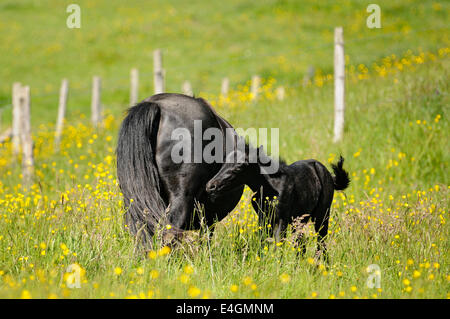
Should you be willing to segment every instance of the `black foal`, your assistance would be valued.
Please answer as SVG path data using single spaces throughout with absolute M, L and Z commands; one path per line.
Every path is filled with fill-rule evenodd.
M 260 202 L 266 198 L 273 199 L 275 195 L 277 199 L 273 221 L 275 239 L 279 241 L 284 236 L 288 225 L 295 218 L 302 217 L 302 223 L 307 223 L 311 219 L 318 234 L 318 252 L 322 252 L 326 260 L 326 248 L 324 240 L 328 233 L 328 223 L 331 205 L 333 200 L 334 190 L 343 190 L 347 188 L 350 182 L 348 174 L 343 168 L 344 160 L 342 156 L 336 164 L 332 164 L 334 176 L 330 173 L 324 165 L 314 159 L 298 161 L 290 165 L 280 161 L 278 172 L 271 174 L 264 174 L 264 166 L 272 160 L 262 152 L 262 148 L 256 149 L 257 159 L 253 164 L 249 160 L 249 152 L 254 149 L 247 144 L 244 152 L 237 150 L 230 154 L 234 160 L 224 164 L 217 174 L 207 183 L 206 191 L 213 197 L 221 193 L 245 184 L 249 186 L 254 193 L 252 203 L 255 210 L 258 214 L 260 222 L 264 219 L 266 212 L 260 209 L 264 205 Z M 303 238 L 299 238 L 299 243 L 302 248 L 301 250 L 304 254 L 305 248 Z

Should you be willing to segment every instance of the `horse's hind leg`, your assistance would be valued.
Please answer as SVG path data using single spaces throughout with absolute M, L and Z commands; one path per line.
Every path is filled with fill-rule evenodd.
M 160 235 L 162 240 L 164 244 L 172 245 L 181 240 L 188 234 L 184 232 L 189 226 L 190 218 L 192 211 L 194 203 L 193 197 L 187 196 L 180 196 L 177 194 L 170 193 L 169 196 L 167 203 L 168 203 L 166 210 L 164 213 L 165 215 L 164 220 L 160 221 L 161 231 Z

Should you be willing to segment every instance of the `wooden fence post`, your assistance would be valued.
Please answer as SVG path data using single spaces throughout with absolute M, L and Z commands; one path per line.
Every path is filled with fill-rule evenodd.
M 21 113 L 20 115 L 21 108 L 20 103 L 21 87 L 21 83 L 15 82 L 12 89 L 12 118 L 13 116 L 12 123 L 12 143 L 13 155 L 16 156 L 20 153 L 20 142 L 21 136 L 20 138 L 21 124 Z
M 157 94 L 162 93 L 165 91 L 164 84 L 164 71 L 162 61 L 162 53 L 160 49 L 158 49 L 153 52 L 154 64 L 154 93 Z
M 182 90 L 183 94 L 190 96 L 193 96 L 193 92 L 192 87 L 189 81 L 184 81 L 182 85 Z
M 342 27 L 335 27 L 334 38 L 335 45 L 334 50 L 334 105 L 335 109 L 334 128 L 334 133 L 333 142 L 338 142 L 343 138 L 344 121 L 345 99 L 345 61 L 344 52 L 343 29 Z
M 100 126 L 102 120 L 101 113 L 102 112 L 101 107 L 101 78 L 97 76 L 93 77 L 92 89 L 91 110 L 91 119 L 92 123 L 96 128 Z
M 252 100 L 256 100 L 258 98 L 259 90 L 260 85 L 261 81 L 260 77 L 258 75 L 254 75 L 252 78 L 251 83 L 251 88 Z
M 7 139 L 12 137 L 12 129 L 13 128 L 9 127 L 4 131 L 2 131 L 3 127 L 3 114 L 5 107 L 1 107 L 0 110 L 0 143 L 2 143 L 7 140 Z
M 31 113 L 30 86 L 25 86 L 20 89 L 19 101 L 21 117 L 21 130 L 22 158 L 22 170 L 23 180 L 25 185 L 29 185 L 32 177 L 34 164 L 33 153 L 33 147 L 31 131 Z
M 227 77 L 223 78 L 221 86 L 221 93 L 223 97 L 227 97 L 228 96 L 229 86 L 229 79 L 230 78 Z
M 54 144 L 55 151 L 58 151 L 60 146 L 61 136 L 63 129 L 66 111 L 67 102 L 68 90 L 68 81 L 67 79 L 63 79 L 61 84 L 60 91 L 59 100 L 58 111 L 58 115 L 56 124 L 55 139 L 55 146 Z
M 133 106 L 137 104 L 138 100 L 139 77 L 139 73 L 137 68 L 133 68 L 130 72 L 130 106 Z

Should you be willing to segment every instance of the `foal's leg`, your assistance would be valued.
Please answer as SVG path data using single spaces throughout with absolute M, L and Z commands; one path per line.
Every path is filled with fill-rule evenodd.
M 255 193 L 252 197 L 251 203 L 255 212 L 258 216 L 258 222 L 259 228 L 258 233 L 260 241 L 261 248 L 266 237 L 271 237 L 272 233 L 273 233 L 273 229 L 267 227 L 267 223 L 270 223 L 270 221 L 267 217 L 263 207 L 261 203 L 262 203 L 262 196 L 260 192 Z
M 326 168 L 320 163 L 316 162 L 315 165 L 316 171 L 319 177 L 321 186 L 321 193 L 319 197 L 317 206 L 314 212 L 314 222 L 315 230 L 318 234 L 317 252 L 319 255 L 321 252 L 326 263 L 328 263 L 328 257 L 327 250 L 325 242 L 326 237 L 328 233 L 329 219 L 331 207 L 332 202 L 334 194 L 334 184 L 332 176 Z
M 304 257 L 306 253 L 306 242 L 305 237 L 303 233 L 301 233 L 297 239 L 296 242 L 298 248 L 298 252 L 302 258 L 303 257 Z
M 317 255 L 323 254 L 322 255 L 326 263 L 328 263 L 328 258 L 327 249 L 325 241 L 328 231 L 329 208 L 328 207 L 324 212 L 322 212 L 321 217 L 323 216 L 323 218 L 317 218 L 314 222 L 315 231 L 318 233 L 317 244 L 317 251 Z
M 301 256 L 304 257 L 306 253 L 306 241 L 305 236 L 304 229 L 309 220 L 310 216 L 309 215 L 305 216 L 301 219 L 301 224 L 297 224 L 297 227 L 302 227 L 299 229 L 295 231 L 299 231 L 298 237 L 295 240 L 295 244 L 297 248 L 297 256 Z
M 285 235 L 288 224 L 285 218 L 279 218 L 277 223 L 274 235 L 275 239 L 275 240 L 277 243 L 281 241 L 281 240 Z

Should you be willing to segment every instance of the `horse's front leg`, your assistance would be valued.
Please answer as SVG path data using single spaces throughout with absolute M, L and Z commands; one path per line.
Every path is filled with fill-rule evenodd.
M 274 204 L 273 202 L 271 206 L 275 228 L 274 231 L 274 235 L 276 242 L 279 242 L 285 237 L 288 225 L 290 221 L 292 214 L 291 209 L 289 204 L 290 200 L 289 195 L 281 195 L 277 200 Z

